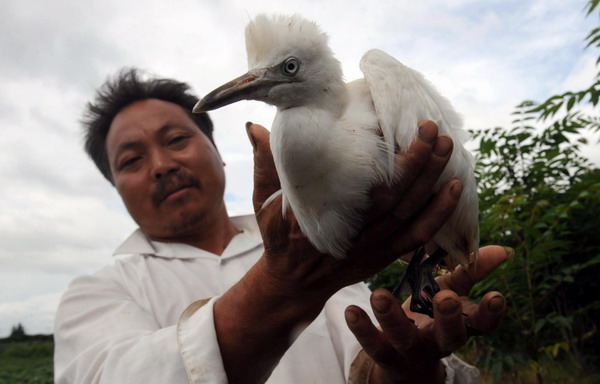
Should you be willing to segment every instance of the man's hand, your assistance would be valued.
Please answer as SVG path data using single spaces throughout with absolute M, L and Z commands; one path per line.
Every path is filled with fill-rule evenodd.
M 438 134 L 436 125 L 431 122 L 421 122 L 419 136 L 412 144 L 408 151 L 396 157 L 397 165 L 403 172 L 392 186 L 376 188 L 372 193 L 373 206 L 366 218 L 366 222 L 347 258 L 340 260 L 317 252 L 300 230 L 292 212 L 283 217 L 280 196 L 265 205 L 265 201 L 280 188 L 270 148 L 268 130 L 257 125 L 247 124 L 248 133 L 254 149 L 255 173 L 253 202 L 265 249 L 264 254 L 243 278 L 217 300 L 214 307 L 215 327 L 224 366 L 230 383 L 245 383 L 264 382 L 292 342 L 301 327 L 313 321 L 331 296 L 342 287 L 361 281 L 377 272 L 401 255 L 413 250 L 429 241 L 455 209 L 462 190 L 462 184 L 457 180 L 448 181 L 433 198 L 433 187 L 449 159 L 453 144 L 449 137 Z
M 371 372 L 371 383 L 443 383 L 445 370 L 440 361 L 441 358 L 447 356 L 464 345 L 469 336 L 475 334 L 489 335 L 498 329 L 506 309 L 504 297 L 499 292 L 488 292 L 477 305 L 466 298 L 474 284 L 482 280 L 501 264 L 512 256 L 512 251 L 498 246 L 480 248 L 480 258 L 467 269 L 458 267 L 454 272 L 435 278 L 442 290 L 433 298 L 434 320 L 423 314 L 414 313 L 409 310 L 410 298 L 401 306 L 389 291 L 382 289 L 375 290 L 371 297 L 371 305 L 381 328 L 376 328 L 363 310 L 355 306 L 348 307 L 346 311 L 347 323 L 366 353 L 375 363 Z
M 309 295 L 322 306 L 327 298 L 342 287 L 361 281 L 377 272 L 400 256 L 428 242 L 453 212 L 462 191 L 462 184 L 457 180 L 451 180 L 433 197 L 433 188 L 451 155 L 453 141 L 447 136 L 438 134 L 437 127 L 433 122 L 424 121 L 419 124 L 419 135 L 407 152 L 396 156 L 397 168 L 404 170 L 392 186 L 378 186 L 372 192 L 373 204 L 364 226 L 347 258 L 342 260 L 318 253 L 300 230 L 292 212 L 288 210 L 286 217 L 282 217 L 281 197 L 276 198 L 265 206 L 264 202 L 280 188 L 269 144 L 269 133 L 262 126 L 247 124 L 248 133 L 255 150 L 255 185 L 253 202 L 265 246 L 265 257 L 261 259 L 265 271 L 264 284 L 269 283 L 283 295 L 292 298 Z

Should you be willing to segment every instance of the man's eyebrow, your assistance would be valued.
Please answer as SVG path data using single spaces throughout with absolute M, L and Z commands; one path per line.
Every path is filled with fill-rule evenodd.
M 142 145 L 140 142 L 136 141 L 128 141 L 130 142 L 126 142 L 119 144 L 115 152 L 114 158 L 115 162 L 116 160 L 121 153 L 128 150 L 134 150 L 139 149 Z
M 157 130 L 156 134 L 158 137 L 162 137 L 166 135 L 170 130 L 177 128 L 187 128 L 186 126 L 176 123 L 170 122 L 166 122 L 162 127 Z

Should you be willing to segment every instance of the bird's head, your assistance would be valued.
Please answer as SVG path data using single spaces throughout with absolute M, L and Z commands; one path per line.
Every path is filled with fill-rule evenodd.
M 328 38 L 314 22 L 305 19 L 298 15 L 289 16 L 279 15 L 272 16 L 258 15 L 247 25 L 245 33 L 249 72 L 225 84 L 206 95 L 194 108 L 194 113 L 209 111 L 242 100 L 259 100 L 275 106 L 281 109 L 306 105 L 323 103 L 327 98 L 342 97 L 339 93 L 344 86 L 340 62 L 334 56 L 327 43 Z

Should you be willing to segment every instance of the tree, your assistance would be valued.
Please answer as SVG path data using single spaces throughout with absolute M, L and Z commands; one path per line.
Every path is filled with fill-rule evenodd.
M 20 323 L 11 328 L 11 333 L 9 337 L 10 340 L 15 341 L 23 341 L 25 338 L 26 334 L 24 328 L 21 323 Z
M 517 106 L 512 129 L 494 128 L 471 132 L 479 141 L 477 175 L 480 189 L 481 233 L 482 243 L 498 243 L 512 246 L 516 251 L 516 257 L 475 290 L 476 295 L 491 288 L 503 290 L 509 305 L 508 318 L 498 336 L 491 340 L 477 340 L 472 343 L 483 352 L 479 363 L 491 370 L 496 379 L 502 372 L 527 365 L 537 373 L 538 382 L 543 382 L 543 373 L 539 361 L 545 359 L 565 359 L 581 370 L 594 369 L 598 362 L 598 332 L 594 320 L 600 313 L 600 300 L 597 294 L 599 286 L 596 276 L 600 273 L 600 244 L 595 230 L 600 226 L 600 173 L 581 153 L 581 145 L 588 143 L 584 133 L 597 134 L 600 129 L 600 118 L 597 107 L 600 96 L 600 76 L 588 88 L 575 92 L 571 91 L 550 97 L 542 103 L 526 101 Z M 600 47 L 600 26 L 587 35 L 588 47 Z M 586 11 L 588 16 L 594 12 L 600 0 L 587 2 Z
M 511 246 L 515 249 L 515 257 L 473 289 L 472 296 L 477 297 L 490 290 L 501 290 L 507 298 L 509 309 L 503 326 L 494 338 L 473 338 L 467 347 L 479 357 L 478 365 L 491 373 L 496 380 L 508 372 L 516 376 L 521 369 L 533 371 L 539 383 L 544 381 L 545 360 L 567 362 L 581 372 L 598 375 L 600 340 L 595 319 L 600 318 L 599 276 L 600 272 L 600 241 L 596 231 L 600 226 L 600 172 L 581 153 L 581 146 L 588 143 L 587 134 L 597 135 L 600 130 L 600 117 L 597 106 L 600 99 L 600 76 L 597 76 L 588 88 L 552 96 L 542 102 L 526 101 L 516 107 L 513 124 L 510 128 L 490 128 L 470 132 L 478 142 L 476 174 L 479 186 L 481 243 Z M 398 276 L 398 267 L 394 266 L 370 280 L 370 288 L 392 287 L 390 275 Z M 593 29 L 586 38 L 589 48 L 600 48 L 600 27 Z M 589 0 L 585 9 L 588 18 L 597 8 L 600 0 Z

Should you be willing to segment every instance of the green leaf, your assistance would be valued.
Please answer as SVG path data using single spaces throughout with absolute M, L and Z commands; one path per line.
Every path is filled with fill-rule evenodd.
M 574 277 L 572 276 L 565 276 L 563 279 L 564 282 L 570 283 L 574 283 Z
M 570 111 L 574 105 L 577 100 L 577 98 L 575 97 L 571 97 L 568 102 L 566 107 L 568 112 L 569 111 Z
M 586 13 L 586 16 L 589 16 L 599 4 L 600 2 L 599 0 L 590 0 L 586 5 L 584 9 Z
M 586 46 L 586 48 L 591 46 L 600 41 L 600 35 L 597 31 L 593 31 L 593 33 L 588 36 L 588 43 Z
M 484 155 L 490 154 L 495 148 L 495 143 L 494 141 L 482 139 L 480 143 L 480 146 L 479 151 Z
M 536 323 L 534 327 L 534 333 L 539 333 L 539 331 L 543 328 L 546 323 L 546 319 L 544 318 L 540 318 Z

